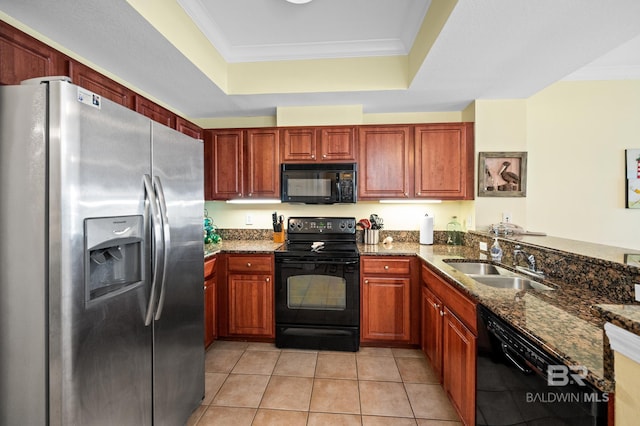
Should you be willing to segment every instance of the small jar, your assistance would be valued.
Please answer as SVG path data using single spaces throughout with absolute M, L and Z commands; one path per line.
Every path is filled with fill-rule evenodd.
M 457 220 L 457 216 L 453 216 L 451 221 L 447 225 L 447 244 L 452 245 L 462 245 L 462 228 L 461 224 Z

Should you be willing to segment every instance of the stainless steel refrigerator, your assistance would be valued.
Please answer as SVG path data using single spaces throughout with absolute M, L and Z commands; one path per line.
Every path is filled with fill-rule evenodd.
M 58 81 L 25 81 L 22 85 L 0 87 L 0 425 L 183 425 L 204 396 L 203 297 L 203 143 L 186 136 L 59 78 Z

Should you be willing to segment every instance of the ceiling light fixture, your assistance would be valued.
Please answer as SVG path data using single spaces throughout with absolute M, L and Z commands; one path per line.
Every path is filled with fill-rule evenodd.
M 294 4 L 305 4 L 310 2 L 313 0 L 285 0 L 288 2 Z

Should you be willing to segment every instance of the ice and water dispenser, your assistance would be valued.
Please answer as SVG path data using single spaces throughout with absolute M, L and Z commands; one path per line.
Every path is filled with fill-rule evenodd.
M 85 302 L 87 306 L 136 288 L 143 283 L 144 277 L 144 225 L 143 216 L 127 216 L 85 219 Z

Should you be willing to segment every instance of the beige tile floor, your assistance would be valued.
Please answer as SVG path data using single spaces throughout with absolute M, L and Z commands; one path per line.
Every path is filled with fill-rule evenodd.
M 206 377 L 205 399 L 188 421 L 188 426 L 231 425 L 235 426 L 252 425 L 361 425 L 368 426 L 385 425 L 460 426 L 459 419 L 422 352 L 416 349 L 362 348 L 358 353 L 277 349 L 273 344 L 217 341 L 207 350 L 205 367 Z

